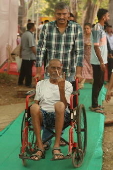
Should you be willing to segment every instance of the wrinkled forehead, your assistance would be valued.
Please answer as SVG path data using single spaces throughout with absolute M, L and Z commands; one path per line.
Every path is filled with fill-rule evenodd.
M 51 67 L 55 66 L 53 67 L 62 67 L 62 63 L 59 61 L 50 61 L 49 66 Z
M 69 13 L 69 9 L 65 8 L 66 9 L 56 9 L 55 11 L 56 15 L 58 13 L 63 14 L 64 13 L 68 14 Z

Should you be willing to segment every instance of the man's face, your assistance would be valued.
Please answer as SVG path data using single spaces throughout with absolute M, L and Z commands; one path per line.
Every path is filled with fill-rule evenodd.
M 112 27 L 107 27 L 106 30 L 108 33 L 112 33 Z
M 33 28 L 32 29 L 34 33 L 36 30 L 35 24 Z
M 59 24 L 66 24 L 70 16 L 69 10 L 67 9 L 64 9 L 60 10 L 56 10 L 55 13 L 55 17 L 58 25 Z
M 48 68 L 48 71 L 50 75 L 51 80 L 52 79 L 58 79 L 58 78 L 62 73 L 62 66 L 60 62 L 55 60 L 56 61 L 51 61 Z
M 110 17 L 108 12 L 103 16 L 104 20 L 104 23 L 107 23 L 109 21 Z
M 91 32 L 91 27 L 87 25 L 84 26 L 84 31 L 86 34 L 90 34 Z
M 74 21 L 75 20 L 74 17 L 70 16 L 72 17 L 69 17 L 70 22 L 71 21 Z

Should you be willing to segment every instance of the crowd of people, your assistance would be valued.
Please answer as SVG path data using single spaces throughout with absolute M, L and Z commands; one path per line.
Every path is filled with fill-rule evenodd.
M 45 157 L 45 149 L 49 148 L 51 144 L 51 140 L 44 145 L 42 141 L 46 139 L 50 134 L 45 127 L 47 125 L 53 127 L 50 124 L 54 122 L 56 134 L 56 137 L 52 152 L 53 154 L 53 159 L 63 159 L 64 157 L 60 149 L 60 145 L 62 145 L 62 141 L 60 141 L 60 137 L 62 132 L 63 122 L 69 119 L 69 114 L 66 109 L 67 109 L 67 103 L 69 103 L 68 99 L 72 91 L 71 82 L 78 78 L 80 82 L 79 88 L 84 88 L 84 83 L 87 78 L 92 80 L 92 105 L 89 107 L 91 111 L 104 114 L 103 108 L 98 102 L 98 97 L 104 83 L 104 75 L 107 63 L 108 63 L 109 81 L 109 85 L 108 90 L 106 96 L 106 101 L 110 101 L 111 92 L 113 85 L 113 70 L 113 31 L 111 26 L 106 24 L 109 19 L 109 14 L 108 10 L 102 8 L 98 10 L 97 16 L 98 22 L 93 26 L 89 23 L 84 23 L 84 32 L 81 26 L 75 21 L 75 17 L 70 13 L 69 8 L 64 2 L 58 2 L 55 7 L 55 21 L 44 23 L 41 24 L 39 28 L 39 35 L 37 47 L 36 46 L 34 37 L 33 33 L 36 29 L 34 23 L 29 22 L 27 25 L 27 31 L 22 35 L 21 42 L 21 52 L 22 62 L 19 79 L 17 84 L 22 86 L 25 78 L 25 85 L 32 88 L 32 66 L 35 59 L 36 65 L 36 77 L 41 81 L 37 84 L 36 89 L 36 93 L 35 97 L 36 103 L 32 105 L 31 110 L 31 115 L 33 123 L 34 130 L 36 135 L 37 147 L 36 153 L 31 156 L 31 160 L 39 160 Z M 44 80 L 41 80 L 42 76 L 41 72 L 43 64 L 47 70 L 44 75 Z M 44 125 L 43 131 L 42 140 L 40 135 L 41 125 L 42 121 Z M 104 29 L 105 24 L 106 28 Z

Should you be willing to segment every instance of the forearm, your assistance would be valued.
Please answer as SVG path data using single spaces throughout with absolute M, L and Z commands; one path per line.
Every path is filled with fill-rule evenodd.
M 67 101 L 65 95 L 65 90 L 63 89 L 59 89 L 60 95 L 60 101 L 64 103 L 66 109 L 67 105 Z
M 36 55 L 36 47 L 34 46 L 32 47 L 31 48 L 32 52 Z
M 43 67 L 36 67 L 36 74 L 41 74 L 42 68 Z
M 102 55 L 101 57 L 101 52 L 99 48 L 99 46 L 94 46 L 94 48 L 96 55 L 97 56 L 100 63 L 102 64 L 103 62 Z
M 82 75 L 82 67 L 78 66 L 76 66 L 76 75 Z

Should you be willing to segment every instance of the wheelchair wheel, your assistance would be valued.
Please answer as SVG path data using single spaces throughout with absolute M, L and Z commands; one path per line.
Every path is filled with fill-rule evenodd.
M 21 143 L 22 145 L 21 149 L 21 153 L 23 154 L 23 165 L 24 163 L 24 156 L 31 155 L 34 151 L 36 140 L 33 129 L 31 121 L 31 117 L 26 116 L 27 113 L 25 113 L 23 117 L 21 128 Z
M 82 104 L 78 106 L 77 109 L 77 121 L 76 119 L 77 127 L 77 136 L 78 148 L 82 150 L 84 154 L 85 155 L 87 144 L 87 126 L 86 113 L 85 108 Z
M 76 147 L 76 151 L 75 149 L 74 152 L 72 154 L 72 161 L 73 165 L 75 168 L 80 167 L 83 161 L 83 157 L 84 155 L 82 150 L 77 148 Z

